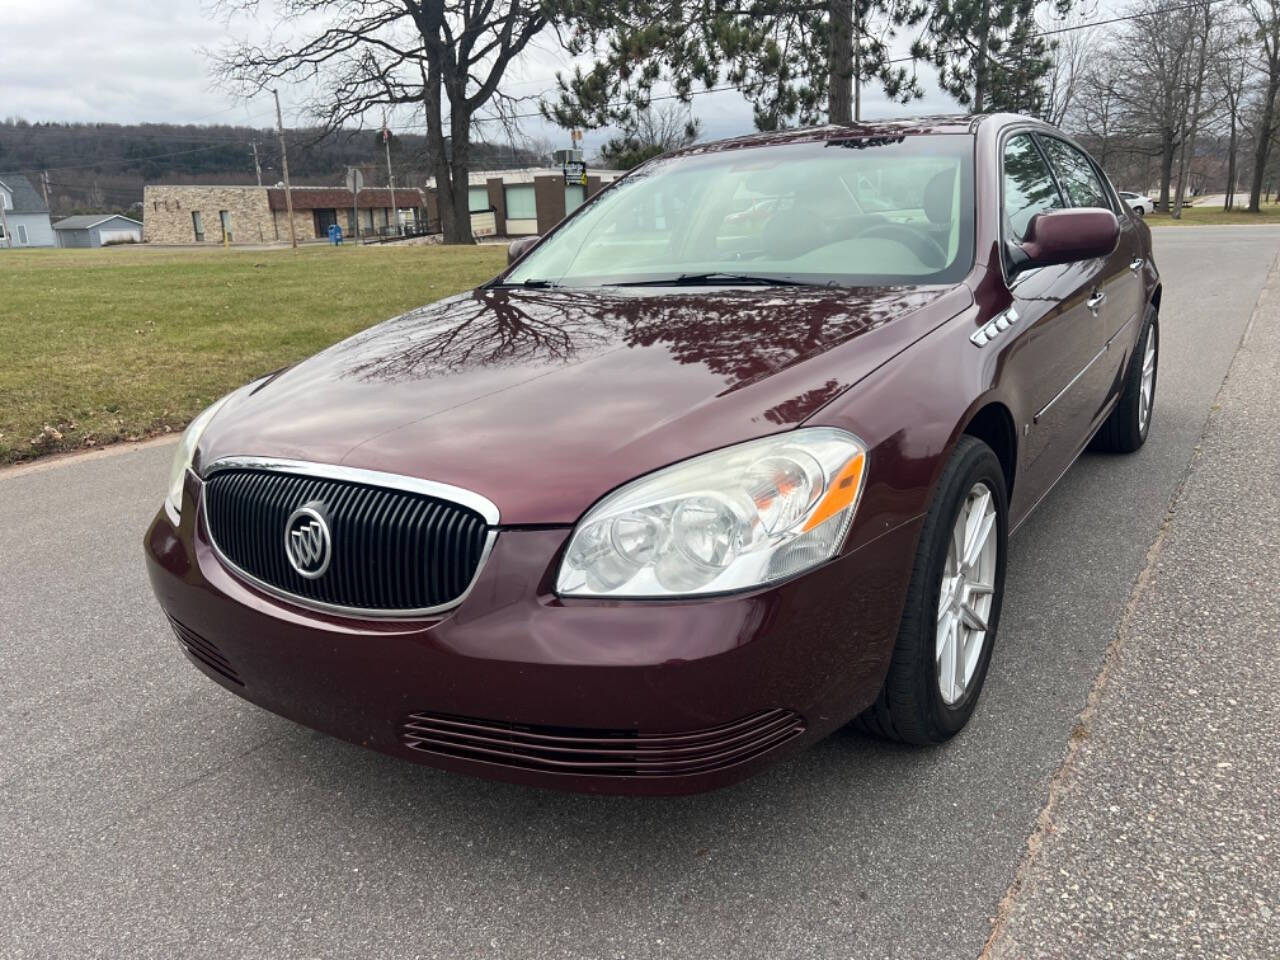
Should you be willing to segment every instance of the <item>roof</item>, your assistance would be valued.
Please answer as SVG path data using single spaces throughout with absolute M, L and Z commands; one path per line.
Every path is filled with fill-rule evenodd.
M 292 187 L 292 205 L 295 210 L 342 209 L 352 206 L 352 192 L 344 188 L 314 187 Z M 367 188 L 359 191 L 358 206 L 362 208 L 391 208 L 391 190 L 384 188 Z M 417 188 L 405 187 L 394 190 L 396 207 L 422 206 L 423 192 Z M 276 211 L 287 209 L 284 188 L 267 188 L 270 209 Z
M 49 209 L 40 194 L 36 191 L 27 177 L 19 174 L 8 174 L 0 173 L 0 184 L 4 185 L 12 196 L 13 205 L 9 209 L 16 214 L 36 213 L 48 213 Z
M 468 176 L 469 186 L 484 186 L 490 178 L 501 179 L 504 184 L 532 184 L 536 177 L 562 177 L 564 172 L 561 166 L 550 167 L 471 171 Z M 627 172 L 612 169 L 587 167 L 587 177 L 598 178 L 603 182 L 610 182 L 623 176 Z M 427 177 L 427 187 L 435 189 L 435 177 Z
M 116 214 L 91 214 L 87 215 L 75 215 L 59 220 L 52 225 L 54 230 L 77 230 L 90 229 L 100 224 L 117 219 L 124 220 L 139 227 L 143 226 L 140 222 L 131 218 Z
M 808 143 L 864 137 L 891 136 L 895 137 L 924 134 L 973 134 L 979 123 L 986 119 L 986 115 L 957 114 L 882 120 L 787 129 L 749 134 L 737 137 L 704 143 L 699 143 L 671 152 L 668 156 L 692 155 L 753 147 L 797 143 Z

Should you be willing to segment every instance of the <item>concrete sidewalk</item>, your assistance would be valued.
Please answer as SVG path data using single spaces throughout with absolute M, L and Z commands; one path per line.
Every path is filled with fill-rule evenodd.
M 1273 268 L 1184 482 L 1149 557 L 1061 770 L 1017 878 L 1004 901 L 984 958 L 1280 957 L 1280 283 Z M 1158 398 L 1153 430 L 1160 430 Z

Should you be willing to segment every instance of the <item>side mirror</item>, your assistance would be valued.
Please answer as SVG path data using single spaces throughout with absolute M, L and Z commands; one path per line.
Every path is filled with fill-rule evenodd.
M 1119 236 L 1119 226 L 1116 216 L 1111 211 L 1100 208 L 1076 208 L 1050 211 L 1036 215 L 1030 222 L 1026 239 L 1021 244 L 1010 244 L 1010 251 L 1014 272 L 1038 267 L 1076 262 L 1108 256 L 1115 250 Z
M 539 235 L 518 238 L 510 244 L 508 248 L 508 265 L 515 263 L 520 258 L 533 246 L 541 239 Z

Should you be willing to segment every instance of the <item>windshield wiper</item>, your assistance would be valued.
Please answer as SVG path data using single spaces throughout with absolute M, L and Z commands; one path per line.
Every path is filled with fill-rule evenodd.
M 523 281 L 511 283 L 501 283 L 493 285 L 500 288 L 516 288 L 547 289 L 559 287 L 561 285 L 551 280 L 541 279 L 528 279 Z
M 808 286 L 812 284 L 787 278 L 748 274 L 739 274 L 717 271 L 713 272 L 680 274 L 679 276 L 649 280 L 627 281 L 610 284 L 608 286 L 628 287 L 651 286 L 689 286 L 712 285 L 732 285 L 743 284 L 769 286 Z

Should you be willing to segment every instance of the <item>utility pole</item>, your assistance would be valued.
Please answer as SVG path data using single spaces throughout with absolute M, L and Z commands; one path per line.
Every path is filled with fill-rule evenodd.
M 390 192 L 391 210 L 396 236 L 401 234 L 397 207 L 395 200 L 395 183 L 393 174 L 389 149 L 389 141 L 390 133 L 384 113 L 383 138 L 387 165 L 388 183 Z
M 251 143 L 257 181 L 257 186 L 262 187 L 262 172 L 259 160 L 258 149 L 258 144 L 256 140 Z
M 292 248 L 296 249 L 297 241 L 293 214 L 293 210 L 286 149 L 278 90 L 273 90 L 277 117 L 277 130 L 281 152 L 282 171 L 286 198 L 286 202 L 289 230 Z
M 6 210 L 5 194 L 0 194 L 0 227 L 3 231 L 6 246 L 12 249 L 13 243 L 8 224 Z
M 49 187 L 47 170 L 42 170 L 41 175 L 41 186 L 45 204 L 48 209 L 49 207 Z

